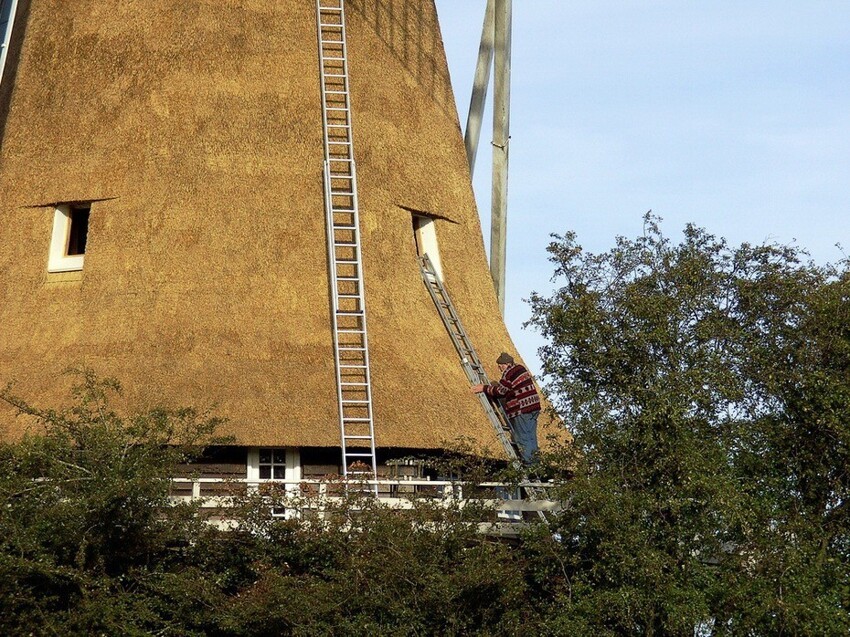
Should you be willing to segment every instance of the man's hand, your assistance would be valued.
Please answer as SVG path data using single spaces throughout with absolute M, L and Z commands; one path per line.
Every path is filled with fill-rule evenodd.
M 475 385 L 471 386 L 471 392 L 474 394 L 478 394 L 483 392 L 485 386 L 482 384 L 477 384 L 479 385 Z

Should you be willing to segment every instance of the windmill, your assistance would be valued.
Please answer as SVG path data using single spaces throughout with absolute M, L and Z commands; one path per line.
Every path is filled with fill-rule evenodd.
M 461 437 L 482 454 L 505 458 L 506 449 L 485 409 L 469 392 L 469 371 L 427 284 L 431 276 L 447 294 L 481 365 L 512 346 L 493 291 L 433 0 L 292 0 L 266 3 L 91 0 L 30 0 L 19 5 L 3 0 L 11 15 L 5 35 L 9 53 L 0 89 L 0 270 L 0 379 L 17 379 L 17 392 L 40 404 L 60 404 L 66 388 L 60 371 L 82 364 L 122 380 L 130 408 L 158 403 L 215 406 L 236 442 L 219 450 L 210 470 L 238 475 L 299 477 L 346 472 L 361 457 L 372 474 L 400 455 L 445 450 Z M 8 439 L 21 435 L 27 423 L 0 408 L 0 433 Z

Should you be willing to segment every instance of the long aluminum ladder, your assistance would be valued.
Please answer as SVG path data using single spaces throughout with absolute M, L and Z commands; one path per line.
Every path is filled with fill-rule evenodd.
M 461 364 L 471 385 L 491 383 L 472 344 L 447 291 L 427 254 L 422 254 L 419 258 L 421 275 L 426 286 L 459 356 Z M 500 405 L 494 406 L 485 393 L 479 393 L 479 400 L 499 439 L 512 466 L 520 470 L 524 469 L 519 457 L 519 450 L 511 436 L 509 423 L 506 414 Z M 523 487 L 530 499 L 543 499 L 543 494 L 540 489 L 532 487 Z M 545 517 L 541 511 L 540 516 Z
M 324 182 L 329 264 L 333 302 L 333 331 L 343 467 L 343 476 L 371 480 L 377 478 L 377 471 L 365 302 L 360 239 L 356 171 L 353 150 L 345 22 L 344 0 L 316 0 L 324 140 Z M 371 489 L 377 494 L 376 485 Z

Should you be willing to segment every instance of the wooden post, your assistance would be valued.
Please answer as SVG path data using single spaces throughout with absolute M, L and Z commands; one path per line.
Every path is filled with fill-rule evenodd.
M 488 0 L 486 8 L 471 98 L 464 139 L 468 161 L 470 176 L 474 173 L 474 169 L 483 118 L 485 102 L 490 78 L 490 70 L 493 58 L 494 38 L 494 0 Z
M 493 167 L 491 227 L 490 262 L 491 275 L 498 299 L 501 313 L 504 317 L 505 306 L 506 229 L 507 213 L 510 106 L 510 65 L 512 0 L 495 0 L 494 23 L 495 32 L 494 45 L 494 111 L 493 134 Z

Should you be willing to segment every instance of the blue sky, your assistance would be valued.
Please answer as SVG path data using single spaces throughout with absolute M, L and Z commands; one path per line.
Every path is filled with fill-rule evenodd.
M 543 343 L 538 334 L 520 328 L 531 312 L 524 300 L 533 291 L 550 291 L 552 268 L 545 251 L 552 234 L 574 230 L 585 249 L 598 252 L 612 247 L 616 235 L 632 237 L 641 232 L 643 214 L 650 209 L 662 218 L 665 234 L 676 239 L 690 221 L 733 243 L 796 242 L 818 262 L 837 261 L 845 255 L 834 244 L 850 247 L 850 2 L 831 0 L 715 0 L 707 2 L 660 0 L 514 0 L 513 7 L 512 95 L 507 272 L 506 322 L 519 349 L 534 371 L 540 369 L 535 350 Z M 436 0 L 461 122 L 465 123 L 486 0 Z M 486 115 L 474 182 L 487 243 L 489 238 L 490 114 Z

